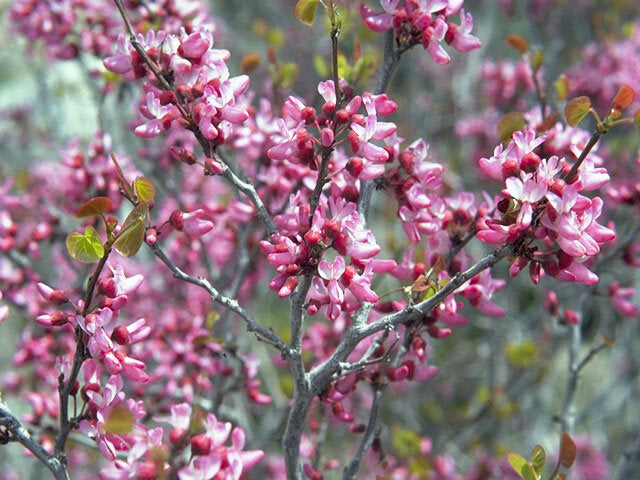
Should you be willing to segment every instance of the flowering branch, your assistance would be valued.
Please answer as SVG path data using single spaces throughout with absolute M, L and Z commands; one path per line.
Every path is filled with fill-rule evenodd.
M 121 0 L 114 0 L 123 19 L 130 37 L 131 44 L 158 80 L 163 89 L 174 93 L 177 100 L 176 106 L 187 124 L 186 128 L 192 132 L 203 150 L 204 154 L 212 157 L 220 163 L 222 171 L 219 173 L 250 199 L 257 211 L 256 214 L 265 225 L 270 235 L 277 233 L 278 229 L 250 180 L 242 179 L 234 173 L 227 163 L 208 139 L 204 137 L 193 117 L 186 109 L 180 92 L 176 91 L 162 74 L 155 62 L 151 59 L 137 39 L 133 28 Z
M 75 330 L 76 346 L 71 371 L 68 379 L 64 379 L 64 374 L 60 373 L 58 380 L 58 385 L 60 408 L 60 431 L 56 437 L 54 447 L 54 454 L 63 464 L 66 463 L 65 445 L 68 437 L 72 429 L 77 427 L 78 418 L 69 420 L 68 403 L 69 395 L 77 380 L 82 365 L 89 356 L 86 350 L 84 340 L 84 332 L 80 326 L 76 325 Z M 84 305 L 81 315 L 84 317 L 90 312 L 96 286 L 100 275 L 105 266 L 111 251 L 111 246 L 108 242 L 103 257 L 100 259 L 92 275 L 89 279 L 84 300 Z

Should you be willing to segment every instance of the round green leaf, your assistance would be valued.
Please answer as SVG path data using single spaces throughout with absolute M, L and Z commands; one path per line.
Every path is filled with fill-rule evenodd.
M 143 202 L 148 202 L 153 201 L 156 192 L 154 184 L 148 178 L 144 177 L 140 177 L 134 181 L 134 188 L 138 198 L 140 200 Z
M 298 20 L 305 24 L 310 26 L 313 25 L 318 4 L 319 4 L 319 0 L 298 0 L 294 8 L 294 13 Z
M 514 132 L 521 130 L 525 127 L 524 115 L 521 112 L 513 111 L 504 115 L 501 119 L 498 125 L 498 134 L 501 142 L 506 144 L 510 141 Z
M 79 208 L 76 213 L 76 217 L 80 218 L 100 215 L 111 210 L 112 208 L 112 204 L 110 198 L 104 196 L 100 196 L 91 199 L 86 202 L 81 206 Z
M 84 234 L 76 232 L 69 234 L 66 239 L 66 245 L 69 255 L 74 259 L 83 263 L 93 263 L 101 259 L 104 254 L 104 247 L 100 239 L 96 230 L 91 226 L 87 226 Z
M 567 124 L 573 127 L 577 126 L 582 119 L 587 115 L 591 107 L 591 103 L 589 98 L 585 96 L 581 96 L 575 98 L 568 102 L 564 109 L 564 113 Z
M 516 472 L 520 477 L 526 480 L 538 480 L 538 478 L 534 471 L 532 467 L 525 458 L 516 453 L 512 452 L 508 454 L 508 461 L 511 466 Z

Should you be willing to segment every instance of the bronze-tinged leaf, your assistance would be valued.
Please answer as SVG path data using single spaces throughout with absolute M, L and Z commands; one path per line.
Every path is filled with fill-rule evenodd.
M 522 37 L 517 35 L 509 35 L 505 40 L 508 46 L 509 46 L 518 52 L 522 54 L 526 53 L 528 50 L 528 44 L 526 40 Z
M 640 109 L 637 109 L 634 116 L 634 122 L 637 128 L 640 129 Z
M 563 432 L 562 435 L 560 451 L 560 462 L 562 466 L 568 469 L 571 468 L 575 461 L 577 454 L 577 449 L 576 445 L 570 436 L 565 432 Z
M 314 24 L 316 12 L 319 2 L 319 0 L 298 0 L 294 8 L 294 13 L 296 17 L 302 23 L 310 26 Z
M 580 122 L 588 113 L 591 107 L 591 103 L 589 98 L 585 96 L 581 96 L 573 99 L 566 104 L 564 111 L 565 119 L 568 124 L 573 127 L 577 126 Z
M 240 65 L 242 73 L 246 74 L 252 71 L 260 65 L 261 61 L 260 55 L 256 52 L 248 52 L 241 60 Z
M 514 132 L 521 130 L 525 127 L 524 115 L 521 112 L 513 111 L 504 115 L 501 119 L 498 125 L 498 135 L 501 142 L 506 144 L 510 141 Z
M 151 180 L 145 177 L 140 177 L 134 181 L 133 185 L 137 196 L 140 201 L 145 202 L 150 202 L 154 200 L 156 191 L 154 185 Z
M 102 196 L 98 196 L 89 200 L 79 207 L 76 213 L 76 217 L 80 218 L 100 215 L 112 210 L 112 203 L 109 197 Z
M 555 112 L 551 115 L 547 116 L 537 130 L 537 131 L 541 132 L 545 132 L 552 128 L 556 123 L 557 122 L 559 117 L 559 112 Z
M 623 84 L 618 91 L 612 102 L 612 107 L 613 109 L 622 111 L 632 103 L 635 97 L 633 89 L 627 85 Z
M 125 220 L 120 231 L 114 243 L 114 247 L 119 254 L 125 257 L 130 257 L 136 254 L 144 240 L 145 230 L 145 219 L 147 212 L 147 204 L 141 203 L 135 207 Z

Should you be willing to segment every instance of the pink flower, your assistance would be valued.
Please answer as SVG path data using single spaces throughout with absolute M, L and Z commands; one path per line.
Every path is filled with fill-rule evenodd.
M 344 301 L 344 293 L 342 288 L 339 284 L 339 280 L 345 271 L 345 262 L 343 256 L 337 256 L 331 265 L 325 258 L 321 260 L 318 265 L 318 273 L 328 284 L 328 291 L 331 302 L 340 306 Z
M 153 138 L 169 128 L 174 118 L 174 108 L 172 104 L 161 106 L 161 100 L 150 90 L 146 97 L 147 101 L 146 108 L 141 107 L 141 112 L 149 121 L 135 128 L 135 134 L 142 138 Z

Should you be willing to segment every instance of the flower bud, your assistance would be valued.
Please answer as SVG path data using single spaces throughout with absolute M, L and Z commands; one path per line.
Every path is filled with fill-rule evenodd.
M 195 435 L 191 440 L 192 455 L 207 455 L 211 452 L 212 446 L 212 439 L 204 433 L 200 433 L 202 434 Z
M 126 327 L 122 325 L 120 325 L 113 330 L 111 337 L 113 341 L 121 345 L 126 345 L 129 341 L 130 334 Z

